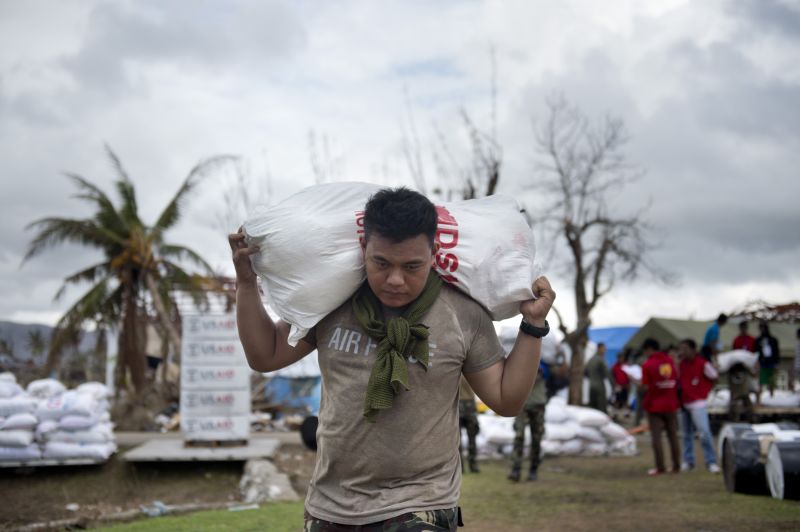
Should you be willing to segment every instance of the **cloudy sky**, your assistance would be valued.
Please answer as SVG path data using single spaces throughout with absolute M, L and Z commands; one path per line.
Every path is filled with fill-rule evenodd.
M 560 93 L 594 119 L 609 114 L 623 118 L 630 138 L 625 154 L 648 173 L 618 194 L 620 211 L 645 207 L 661 247 L 651 258 L 680 278 L 678 285 L 661 286 L 646 278 L 617 288 L 596 310 L 595 325 L 641 324 L 650 316 L 710 318 L 757 298 L 777 303 L 800 299 L 800 5 L 790 0 L 506 1 L 333 1 L 329 2 L 205 1 L 4 1 L 0 2 L 0 320 L 52 323 L 79 292 L 71 291 L 57 304 L 51 300 L 63 277 L 91 263 L 93 252 L 75 247 L 59 247 L 19 266 L 31 234 L 24 226 L 42 216 L 88 216 L 62 172 L 78 172 L 112 193 L 113 173 L 102 148 L 107 142 L 118 154 L 135 182 L 144 219 L 152 222 L 192 166 L 201 158 L 224 153 L 241 155 L 241 170 L 249 176 L 248 197 L 275 202 L 314 182 L 309 146 L 314 145 L 327 179 L 413 185 L 402 150 L 410 114 L 422 146 L 428 187 L 438 184 L 430 148 L 439 129 L 457 154 L 468 155 L 459 110 L 463 106 L 482 129 L 491 127 L 492 64 L 496 65 L 497 135 L 505 156 L 500 192 L 515 195 L 535 181 L 534 124 L 544 120 L 546 98 Z M 200 186 L 182 223 L 167 237 L 199 250 L 219 271 L 230 273 L 222 194 L 235 188 L 234 171 L 221 171 Z M 550 268 L 564 315 L 573 315 L 569 280 Z M 531 211 L 542 205 L 535 189 L 524 196 Z

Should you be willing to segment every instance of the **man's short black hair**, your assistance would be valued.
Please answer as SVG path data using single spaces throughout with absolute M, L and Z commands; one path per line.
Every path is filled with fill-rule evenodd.
M 423 195 L 404 187 L 400 187 L 393 189 L 383 189 L 371 196 L 365 207 L 364 222 L 364 231 L 365 241 L 368 241 L 373 232 L 394 242 L 400 242 L 424 234 L 433 246 L 437 225 L 438 214 L 435 207 L 431 201 Z
M 745 319 L 745 321 L 741 321 L 738 325 L 739 329 L 743 330 L 747 328 L 748 327 L 748 323 Z
M 728 316 L 726 314 L 722 313 L 718 315 L 717 321 L 720 325 L 724 325 L 727 321 L 728 320 Z
M 687 339 L 684 339 L 679 343 L 687 345 L 690 349 L 695 350 L 696 350 L 697 346 L 697 345 L 694 339 L 690 338 L 685 338 Z
M 642 350 L 652 349 L 656 351 L 660 350 L 660 345 L 658 341 L 656 339 L 652 338 L 648 338 L 646 339 L 645 339 L 642 345 Z
M 598 349 L 602 347 L 606 347 L 606 345 L 604 342 L 600 342 L 596 344 Z

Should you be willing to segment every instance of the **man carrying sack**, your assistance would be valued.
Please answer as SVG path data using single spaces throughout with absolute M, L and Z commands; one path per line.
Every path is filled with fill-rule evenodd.
M 521 303 L 522 321 L 516 343 L 506 359 L 489 315 L 479 304 L 441 280 L 432 269 L 439 245 L 434 241 L 438 218 L 434 205 L 422 195 L 402 188 L 381 190 L 371 197 L 365 208 L 363 252 L 367 280 L 352 298 L 321 320 L 295 348 L 288 345 L 289 326 L 283 322 L 273 323 L 262 305 L 257 279 L 249 260 L 260 249 L 246 245 L 242 232 L 229 236 L 237 278 L 237 318 L 240 337 L 251 368 L 264 373 L 290 365 L 317 348 L 323 386 L 319 417 L 317 462 L 306 499 L 305 530 L 347 529 L 378 530 L 391 523 L 392 530 L 455 530 L 460 518 L 457 506 L 460 490 L 458 407 L 459 380 L 462 373 L 484 404 L 502 416 L 514 416 L 520 411 L 533 384 L 540 358 L 541 338 L 550 330 L 545 319 L 555 297 L 546 278 L 538 278 L 532 288 L 535 298 Z

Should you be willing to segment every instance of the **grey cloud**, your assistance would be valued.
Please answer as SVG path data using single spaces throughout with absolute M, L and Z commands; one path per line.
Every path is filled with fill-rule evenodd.
M 84 85 L 95 90 L 113 92 L 127 88 L 136 89 L 140 83 L 131 70 L 137 63 L 166 64 L 177 62 L 180 67 L 225 70 L 244 63 L 250 69 L 264 68 L 263 75 L 269 77 L 269 68 L 273 60 L 298 50 L 305 41 L 305 33 L 296 14 L 281 2 L 244 2 L 237 5 L 227 4 L 184 2 L 145 2 L 135 4 L 137 11 L 116 3 L 101 3 L 92 13 L 84 45 L 78 53 L 63 57 L 61 62 Z
M 748 27 L 757 26 L 759 30 L 770 30 L 785 36 L 796 39 L 800 38 L 800 6 L 792 0 L 730 0 L 727 4 L 727 11 L 740 19 L 743 26 Z

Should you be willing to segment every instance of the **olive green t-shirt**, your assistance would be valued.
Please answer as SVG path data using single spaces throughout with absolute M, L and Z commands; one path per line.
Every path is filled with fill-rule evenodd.
M 430 357 L 427 372 L 412 359 L 408 365 L 410 391 L 403 390 L 396 396 L 392 407 L 377 414 L 375 423 L 369 423 L 363 415 L 364 399 L 377 345 L 361 328 L 348 301 L 323 319 L 304 340 L 317 347 L 322 380 L 322 389 L 317 436 L 317 459 L 306 500 L 306 510 L 316 518 L 347 525 L 361 525 L 387 519 L 409 512 L 456 507 L 460 492 L 458 405 L 460 375 L 486 369 L 504 358 L 504 351 L 499 342 L 490 317 L 482 307 L 456 289 L 446 285 L 422 322 L 430 328 Z

